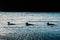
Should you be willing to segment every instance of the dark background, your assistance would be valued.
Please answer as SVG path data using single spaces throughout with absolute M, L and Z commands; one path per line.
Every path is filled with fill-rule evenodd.
M 6 0 L 2 1 L 0 1 L 0 11 L 5 12 L 60 12 L 60 7 L 59 2 L 53 2 L 41 1 L 43 2 L 37 1 L 32 1 L 34 2 L 30 1 L 27 1 L 29 2 L 22 0 L 24 1 L 17 1 L 13 0 L 15 1 L 10 0 L 6 1 Z

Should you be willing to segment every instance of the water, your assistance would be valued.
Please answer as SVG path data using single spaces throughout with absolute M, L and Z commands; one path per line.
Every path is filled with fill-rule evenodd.
M 10 14 L 6 13 L 0 13 L 0 40 L 60 40 L 60 18 L 59 14 L 60 16 L 59 12 L 58 14 L 56 13 L 52 14 L 54 13 L 49 13 L 49 14 L 47 13 L 43 14 L 45 13 L 41 14 L 41 13 L 38 14 L 34 13 L 36 14 L 32 13 L 27 13 L 29 14 L 23 13 L 8 13 Z M 47 26 L 46 23 L 48 22 L 30 22 L 28 23 L 32 23 L 35 25 L 33 26 L 27 26 L 26 27 L 25 22 L 30 21 L 52 21 L 50 20 L 57 21 L 59 22 L 51 22 L 55 24 L 56 24 L 56 25 L 52 27 L 53 26 Z M 7 25 L 8 20 L 9 21 L 12 23 L 18 24 L 16 25 Z M 4 19 L 4 20 L 3 21 L 3 19 Z

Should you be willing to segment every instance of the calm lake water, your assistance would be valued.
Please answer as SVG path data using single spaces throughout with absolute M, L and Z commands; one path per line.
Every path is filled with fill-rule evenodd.
M 60 13 L 50 12 L 52 13 L 45 13 L 43 12 L 44 13 L 39 12 L 41 13 L 35 12 L 36 13 L 27 12 L 0 12 L 0 40 L 60 40 Z M 24 24 L 28 21 L 36 21 L 38 22 L 28 22 L 34 24 L 33 26 L 27 26 Z M 47 21 L 54 21 L 50 23 L 53 23 L 57 25 L 52 26 L 48 26 L 47 23 Z M 7 25 L 7 22 L 10 22 L 15 24 L 17 25 Z M 43 21 L 41 22 L 40 22 L 39 21 Z M 46 22 L 42 22 L 44 21 Z

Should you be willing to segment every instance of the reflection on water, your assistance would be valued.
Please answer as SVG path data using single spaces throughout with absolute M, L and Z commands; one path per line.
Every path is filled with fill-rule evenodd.
M 29 26 L 21 25 L 23 26 L 18 25 L 14 25 L 12 26 L 8 26 L 2 27 L 0 28 L 2 31 L 0 31 L 1 32 L 0 35 L 0 39 L 9 40 L 58 40 L 56 39 L 60 40 L 59 36 L 60 38 L 60 27 L 59 26 L 55 26 L 53 27 L 45 25 L 41 25 Z M 2 29 L 3 29 L 4 30 L 2 30 Z

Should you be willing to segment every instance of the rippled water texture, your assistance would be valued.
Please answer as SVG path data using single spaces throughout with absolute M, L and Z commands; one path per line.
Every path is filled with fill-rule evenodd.
M 60 40 L 60 14 L 56 12 L 57 13 L 52 12 L 50 13 L 45 13 L 43 12 L 44 13 L 39 12 L 41 13 L 35 12 L 36 13 L 26 12 L 0 12 L 0 40 Z M 24 24 L 28 21 L 38 21 L 36 22 L 28 22 L 34 24 L 33 26 L 27 26 Z M 47 23 L 47 21 L 54 21 L 50 23 L 53 23 L 57 25 L 52 26 L 48 26 Z M 17 25 L 7 25 L 7 22 L 10 22 L 15 24 Z M 46 22 L 43 22 L 44 20 Z M 40 22 L 41 20 L 42 22 Z

